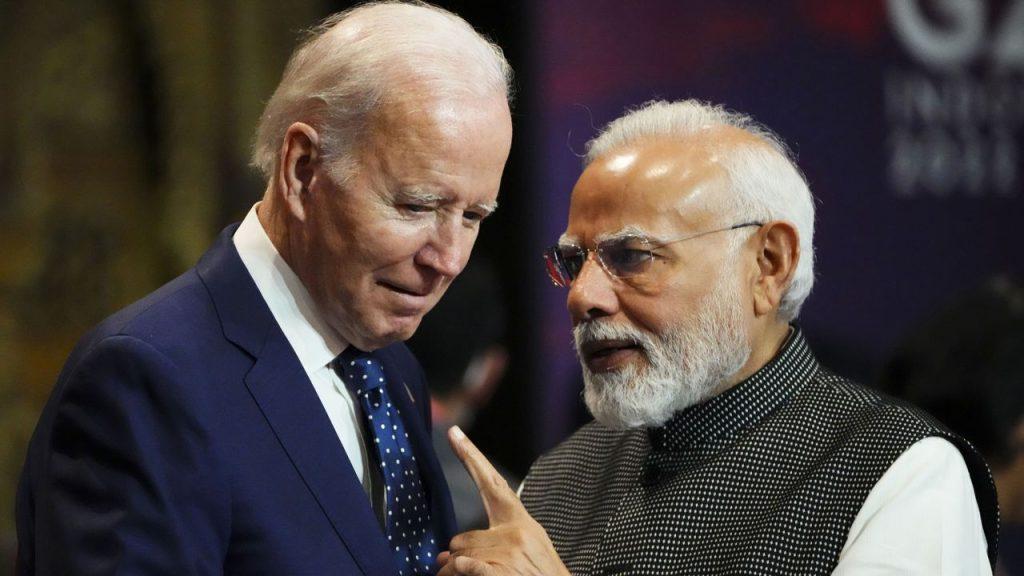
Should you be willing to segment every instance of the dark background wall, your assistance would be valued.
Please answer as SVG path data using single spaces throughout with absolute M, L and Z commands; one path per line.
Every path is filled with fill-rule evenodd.
M 474 255 L 495 261 L 511 308 L 507 338 L 513 361 L 503 387 L 470 432 L 487 452 L 517 472 L 585 419 L 579 400 L 579 374 L 570 347 L 563 292 L 547 283 L 538 254 L 564 230 L 568 199 L 585 141 L 626 108 L 653 98 L 701 97 L 751 114 L 773 128 L 793 147 L 818 199 L 818 282 L 799 322 L 824 360 L 839 370 L 870 382 L 903 333 L 941 304 L 995 272 L 1024 273 L 1020 234 L 1024 205 L 1024 0 L 963 0 L 950 12 L 935 0 L 578 1 L 491 2 L 441 1 L 501 44 L 516 71 L 515 137 L 497 214 L 483 229 Z M 13 548 L 13 493 L 28 437 L 65 356 L 87 327 L 188 268 L 222 227 L 241 218 L 264 188 L 246 162 L 255 120 L 274 87 L 299 30 L 349 4 L 324 0 L 128 1 L 0 0 L 0 380 L 0 549 L 9 557 Z

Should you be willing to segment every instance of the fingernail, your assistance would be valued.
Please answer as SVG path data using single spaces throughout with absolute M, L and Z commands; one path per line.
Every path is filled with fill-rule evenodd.
M 456 425 L 451 427 L 451 431 L 457 440 L 462 440 L 466 438 L 466 436 L 459 426 Z

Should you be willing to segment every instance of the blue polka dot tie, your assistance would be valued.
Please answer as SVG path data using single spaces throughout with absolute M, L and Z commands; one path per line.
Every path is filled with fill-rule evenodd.
M 364 415 L 364 423 L 376 448 L 380 472 L 385 484 L 386 502 L 385 527 L 389 544 L 399 567 L 399 576 L 422 574 L 434 574 L 436 557 L 439 551 L 431 520 L 429 503 L 409 438 L 402 421 L 400 410 L 390 402 L 383 366 L 375 354 L 363 352 L 350 346 L 336 360 L 346 386 L 356 395 Z

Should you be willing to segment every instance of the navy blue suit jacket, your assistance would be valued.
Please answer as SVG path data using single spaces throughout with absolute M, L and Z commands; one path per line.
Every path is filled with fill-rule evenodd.
M 375 514 L 312 385 L 240 259 L 231 239 L 233 225 L 190 271 L 100 324 L 77 345 L 61 374 L 32 439 L 17 496 L 18 574 L 274 574 L 355 574 L 395 576 L 397 569 Z M 399 406 L 423 472 L 443 550 L 454 529 L 451 501 L 431 444 L 429 403 L 422 370 L 403 344 L 395 344 L 382 350 L 391 398 Z

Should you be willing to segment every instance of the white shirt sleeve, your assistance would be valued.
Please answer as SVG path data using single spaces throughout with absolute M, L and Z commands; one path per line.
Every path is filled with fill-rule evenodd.
M 969 575 L 992 575 L 986 552 L 987 547 L 978 507 L 968 470 L 958 449 L 945 439 L 931 437 L 919 441 L 906 450 L 891 466 L 872 489 L 853 523 L 833 575 L 920 575 L 924 576 Z

